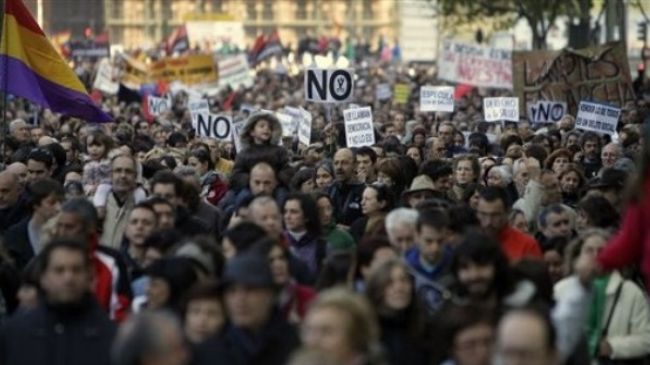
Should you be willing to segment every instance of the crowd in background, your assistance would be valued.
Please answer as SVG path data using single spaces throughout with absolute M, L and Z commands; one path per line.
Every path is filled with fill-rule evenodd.
M 0 364 L 269 364 L 315 365 L 444 364 L 469 365 L 506 364 L 642 364 L 650 353 L 650 315 L 646 294 L 650 279 L 650 244 L 647 227 L 650 206 L 648 126 L 643 123 L 649 107 L 642 97 L 624 105 L 616 137 L 575 130 L 575 117 L 567 114 L 557 123 L 534 125 L 523 115 L 518 122 L 484 122 L 482 98 L 509 92 L 459 87 L 454 113 L 420 112 L 419 86 L 440 84 L 433 66 L 405 66 L 368 59 L 355 67 L 354 104 L 372 107 L 376 144 L 357 148 L 347 148 L 342 112 L 349 104 L 326 106 L 303 101 L 303 76 L 259 69 L 252 88 L 227 89 L 208 99 L 212 113 L 231 113 L 234 120 L 246 121 L 239 142 L 197 137 L 184 91 L 173 95 L 173 109 L 147 122 L 140 103 L 104 94 L 101 105 L 114 117 L 114 123 L 96 125 L 34 109 L 22 100 L 10 98 L 5 113 L 11 125 L 1 153 L 5 168 L 0 174 L 0 282 L 3 325 L 0 334 Z M 283 137 L 281 123 L 273 112 L 287 106 L 305 108 L 312 116 L 311 144 L 303 145 L 294 137 Z M 381 83 L 409 85 L 410 93 L 406 103 L 377 99 L 375 89 Z

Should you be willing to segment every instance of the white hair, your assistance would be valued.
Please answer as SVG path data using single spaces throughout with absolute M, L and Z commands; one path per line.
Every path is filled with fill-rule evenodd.
M 22 119 L 18 118 L 18 119 L 13 120 L 9 125 L 10 132 L 13 132 L 18 126 L 22 124 L 27 125 L 26 121 Z
M 493 167 L 490 171 L 490 172 L 494 171 L 499 173 L 506 184 L 510 184 L 512 182 L 513 176 L 513 175 L 508 165 L 498 165 Z
M 392 232 L 398 225 L 403 224 L 407 224 L 412 226 L 415 228 L 419 215 L 418 211 L 414 209 L 408 208 L 398 208 L 393 210 L 386 216 L 385 221 L 385 227 L 389 237 L 392 236 Z

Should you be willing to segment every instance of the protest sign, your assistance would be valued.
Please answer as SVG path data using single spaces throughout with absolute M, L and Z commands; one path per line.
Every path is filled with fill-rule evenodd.
M 204 99 L 190 99 L 188 102 L 188 109 L 192 114 L 199 113 L 209 113 L 210 111 L 210 107 L 208 101 Z
M 147 95 L 147 110 L 149 115 L 154 116 L 158 116 L 170 110 L 172 106 L 171 104 L 171 100 L 164 98 L 156 97 L 151 95 Z
M 420 89 L 420 110 L 424 112 L 434 111 L 449 112 L 454 112 L 454 87 L 448 86 L 422 86 Z
M 397 104 L 403 104 L 407 103 L 410 95 L 410 89 L 408 84 L 403 83 L 399 83 L 394 85 L 394 91 L 393 95 L 394 95 L 393 101 Z
M 310 113 L 301 108 L 300 110 L 302 114 L 301 122 L 298 126 L 298 137 L 299 143 L 306 145 L 310 145 L 311 141 L 312 117 Z
M 121 78 L 121 82 L 127 87 L 131 89 L 138 90 L 141 84 L 148 82 L 148 70 L 147 66 L 143 63 L 125 54 L 121 54 L 120 56 L 123 63 L 123 68 Z
M 159 61 L 152 63 L 149 69 L 151 81 L 164 81 L 170 83 L 174 81 L 179 81 L 184 84 L 190 86 L 194 85 L 215 83 L 218 81 L 218 77 L 212 54 L 199 54 L 197 55 L 191 55 L 175 58 L 165 58 Z
M 576 50 L 513 52 L 513 78 L 515 91 L 520 99 L 520 106 L 524 107 L 539 100 L 563 101 L 567 103 L 568 113 L 575 115 L 579 104 L 582 100 L 593 100 L 621 107 L 627 102 L 635 99 L 630 73 L 626 50 L 624 44 L 619 42 L 612 42 L 599 46 Z
M 490 98 L 484 98 L 484 102 L 483 105 L 485 121 L 489 122 L 500 121 L 519 121 L 519 100 L 515 97 L 494 97 Z
M 98 41 L 87 39 L 81 40 L 75 40 L 68 42 L 68 47 L 70 51 L 70 55 L 72 58 L 81 59 L 106 58 L 110 57 L 110 44 L 106 41 Z
M 242 132 L 245 125 L 245 120 L 241 120 L 232 124 L 232 138 L 235 146 L 235 150 L 238 152 L 242 151 L 241 141 L 240 137 Z
M 319 69 L 314 68 L 306 70 L 304 81 L 305 99 L 308 101 L 323 103 L 338 103 L 347 101 L 352 98 L 354 85 L 353 80 L 354 80 L 352 72 L 346 69 Z
M 376 88 L 376 99 L 381 101 L 390 99 L 392 96 L 392 92 L 389 84 L 387 83 L 381 83 L 383 84 L 378 84 Z
M 578 111 L 575 123 L 575 128 L 587 131 L 591 131 L 604 134 L 614 135 L 616 132 L 616 127 L 621 113 L 621 109 L 616 107 L 594 102 L 581 101 L 579 105 Z
M 451 40 L 446 40 L 443 42 L 442 53 L 438 60 L 438 72 L 439 78 L 448 81 L 482 87 L 487 87 L 505 89 L 512 89 L 512 59 L 510 50 L 485 47 L 474 44 L 461 43 Z
M 223 115 L 219 115 L 207 113 L 198 113 L 193 115 L 193 125 L 197 134 L 202 137 L 206 137 L 221 140 L 232 140 L 232 122 L 230 117 Z
M 372 112 L 370 107 L 365 107 L 361 108 L 349 109 L 344 111 L 345 130 L 347 145 L 348 148 L 366 146 L 375 144 L 375 138 L 372 120 Z
M 296 131 L 297 127 L 297 123 L 295 121 L 293 116 L 289 114 L 282 112 L 278 112 L 276 115 L 282 127 L 282 137 L 292 137 Z
M 119 83 L 113 80 L 113 68 L 111 64 L 109 59 L 102 59 L 99 64 L 97 73 L 93 84 L 93 88 L 101 91 L 107 94 L 114 95 L 118 93 L 119 87 Z
M 567 106 L 566 102 L 544 101 L 539 101 L 534 103 L 529 103 L 527 108 L 529 121 L 533 123 L 554 123 L 560 121 L 567 112 Z
M 254 80 L 250 72 L 248 61 L 245 54 L 240 54 L 235 56 L 223 58 L 218 60 L 218 65 L 219 81 L 218 83 L 220 90 L 228 86 L 233 89 L 237 89 L 241 86 L 248 88 L 253 86 Z

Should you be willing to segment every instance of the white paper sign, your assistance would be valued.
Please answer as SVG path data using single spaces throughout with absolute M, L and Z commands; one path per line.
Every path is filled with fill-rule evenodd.
M 301 108 L 300 110 L 302 114 L 301 122 L 298 127 L 298 138 L 299 142 L 305 145 L 309 145 L 311 142 L 312 118 L 310 113 Z
M 204 99 L 190 99 L 188 102 L 188 107 L 189 111 L 193 114 L 200 113 L 209 113 L 210 109 L 208 101 Z
M 567 112 L 567 102 L 545 101 L 539 101 L 537 102 L 528 104 L 528 118 L 531 123 L 554 123 L 560 121 Z
M 296 133 L 297 125 L 294 120 L 294 117 L 284 112 L 277 112 L 276 115 L 282 126 L 282 137 L 291 137 Z
M 424 112 L 436 111 L 447 112 L 454 112 L 454 88 L 450 86 L 422 86 L 420 89 L 420 110 Z
M 621 112 L 621 109 L 604 104 L 593 102 L 581 101 L 579 105 L 574 128 L 583 130 L 612 135 L 616 134 L 616 129 Z
M 240 136 L 243 129 L 245 125 L 245 120 L 243 120 L 232 124 L 232 131 L 233 141 L 235 145 L 235 150 L 239 153 L 242 149 Z
M 113 80 L 113 68 L 109 60 L 105 58 L 100 61 L 96 77 L 93 84 L 93 88 L 101 91 L 107 94 L 114 95 L 118 93 L 119 87 L 119 83 Z
M 358 147 L 367 146 L 375 144 L 375 137 L 372 116 L 372 112 L 370 107 L 362 107 L 364 108 L 349 109 L 344 111 L 345 129 L 347 147 Z
M 345 69 L 322 69 L 313 68 L 305 70 L 304 86 L 305 96 L 305 100 L 320 103 L 339 103 L 348 101 L 353 97 L 354 79 L 352 71 Z
M 219 76 L 219 88 L 222 89 L 228 86 L 235 90 L 239 89 L 242 86 L 248 88 L 253 86 L 254 82 L 253 76 L 251 74 L 247 58 L 245 54 L 241 54 L 236 56 L 221 58 L 217 61 Z
M 198 136 L 212 138 L 220 140 L 228 140 L 232 139 L 232 121 L 230 117 L 225 115 L 212 114 L 208 113 L 198 113 L 193 115 L 193 125 Z
M 517 97 L 493 97 L 491 98 L 484 98 L 484 102 L 483 104 L 485 121 L 489 122 L 500 121 L 510 121 L 519 122 L 519 103 Z
M 147 99 L 147 105 L 149 114 L 155 116 L 159 116 L 164 113 L 171 109 L 171 99 L 156 97 L 148 94 Z
M 392 96 L 392 90 L 390 84 L 386 83 L 381 83 L 383 84 L 378 84 L 376 88 L 376 99 L 381 101 L 390 99 Z

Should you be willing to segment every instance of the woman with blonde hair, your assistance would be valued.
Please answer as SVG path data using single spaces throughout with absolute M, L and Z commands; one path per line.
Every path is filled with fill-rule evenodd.
M 385 365 L 379 340 L 379 329 L 371 306 L 365 298 L 344 288 L 335 288 L 321 292 L 317 299 L 313 302 L 303 323 L 302 338 L 304 345 L 308 348 L 324 351 L 331 355 L 338 365 Z

